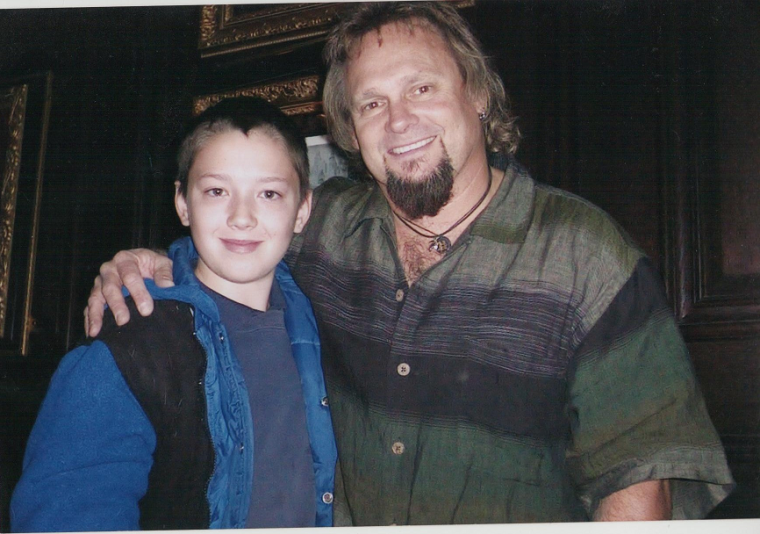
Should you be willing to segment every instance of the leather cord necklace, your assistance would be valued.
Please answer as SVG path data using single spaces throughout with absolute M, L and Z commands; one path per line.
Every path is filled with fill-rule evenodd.
M 433 233 L 410 220 L 400 215 L 394 210 L 392 210 L 398 219 L 411 230 L 420 236 L 431 239 L 428 249 L 441 255 L 445 254 L 451 249 L 452 245 L 451 241 L 445 235 L 457 227 L 467 219 L 484 202 L 490 191 L 492 183 L 492 172 L 489 165 L 488 172 L 488 185 L 482 197 L 478 200 L 476 204 L 451 226 L 446 230 L 438 234 Z

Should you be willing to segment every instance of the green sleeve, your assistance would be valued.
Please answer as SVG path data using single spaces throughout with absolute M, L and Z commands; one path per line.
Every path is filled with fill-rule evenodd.
M 687 349 L 665 299 L 658 276 L 650 262 L 644 258 L 638 262 L 631 276 L 584 339 L 575 356 L 574 369 L 570 376 L 570 412 L 572 428 L 572 440 L 567 452 L 568 468 L 577 486 L 581 500 L 591 516 L 603 497 L 636 483 L 653 479 L 671 479 L 673 519 L 694 519 L 703 517 L 729 494 L 734 485 L 720 440 L 706 410 Z

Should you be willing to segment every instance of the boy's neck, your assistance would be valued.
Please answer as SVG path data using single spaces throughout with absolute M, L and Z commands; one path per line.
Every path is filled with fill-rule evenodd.
M 197 268 L 195 274 L 199 281 L 213 291 L 233 301 L 258 311 L 268 311 L 270 296 L 274 278 L 274 273 L 267 277 L 247 284 L 240 284 L 221 279 L 209 280 L 205 280 L 202 274 L 199 275 Z

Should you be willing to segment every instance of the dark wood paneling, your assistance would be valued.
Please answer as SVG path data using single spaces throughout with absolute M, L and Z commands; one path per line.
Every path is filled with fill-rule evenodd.
M 727 501 L 721 504 L 710 517 L 719 518 L 744 517 L 760 517 L 760 396 L 757 391 L 760 380 L 760 367 L 758 363 L 758 345 L 756 339 L 724 340 L 720 339 L 711 341 L 699 341 L 688 343 L 694 364 L 710 414 L 723 442 L 729 462 L 738 487 Z
M 745 2 L 703 4 L 704 12 L 680 6 L 673 28 L 681 38 L 670 59 L 672 72 L 678 79 L 672 87 L 669 113 L 676 136 L 666 136 L 671 158 L 667 163 L 674 177 L 665 184 L 666 205 L 672 209 L 672 231 L 666 239 L 672 272 L 671 291 L 687 340 L 703 340 L 760 337 L 760 229 L 760 136 L 757 125 L 760 118 L 760 36 L 760 11 Z
M 165 174 L 164 151 L 190 111 L 197 58 L 198 6 L 169 8 L 38 9 L 0 10 L 0 79 L 48 71 L 53 74 L 52 99 L 42 193 L 32 312 L 36 324 L 30 335 L 28 357 L 0 357 L 0 531 L 8 531 L 7 499 L 18 475 L 24 444 L 53 370 L 64 353 L 83 338 L 82 311 L 100 263 L 120 249 L 136 246 L 166 246 L 169 242 L 162 216 L 173 215 L 171 176 Z

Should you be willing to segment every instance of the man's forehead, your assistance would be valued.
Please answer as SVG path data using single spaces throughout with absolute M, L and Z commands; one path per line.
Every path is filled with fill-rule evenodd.
M 384 45 L 385 39 L 388 35 L 395 33 L 412 38 L 423 38 L 432 36 L 442 39 L 440 33 L 425 21 L 416 19 L 405 21 L 398 21 L 390 22 L 370 31 L 365 34 L 355 42 L 349 55 L 351 60 L 358 59 L 361 55 L 362 50 L 368 47 L 375 47 L 380 48 Z

